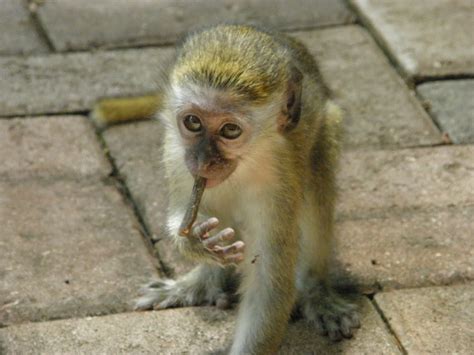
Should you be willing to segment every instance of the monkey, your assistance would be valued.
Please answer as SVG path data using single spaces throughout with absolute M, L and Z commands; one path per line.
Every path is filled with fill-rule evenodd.
M 351 337 L 360 324 L 356 306 L 348 302 L 333 289 L 328 278 L 328 273 L 334 230 L 334 207 L 336 196 L 336 167 L 340 152 L 342 111 L 331 99 L 315 60 L 301 42 L 287 35 L 249 25 L 222 24 L 192 32 L 179 45 L 174 62 L 169 71 L 168 80 L 157 117 L 164 127 L 163 160 L 169 195 L 167 226 L 174 245 L 184 256 L 198 263 L 193 270 L 175 280 L 169 279 L 156 280 L 145 286 L 135 308 L 140 310 L 209 304 L 226 307 L 230 304 L 229 283 L 238 282 L 240 301 L 235 332 L 230 350 L 230 354 L 273 354 L 279 349 L 293 309 L 299 308 L 302 314 L 318 331 L 334 340 Z M 197 218 L 187 237 L 180 236 L 178 230 L 186 209 L 195 177 L 206 178 L 205 188 Z

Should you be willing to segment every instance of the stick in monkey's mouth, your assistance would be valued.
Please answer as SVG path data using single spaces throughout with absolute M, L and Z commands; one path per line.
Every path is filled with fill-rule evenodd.
M 188 205 L 182 222 L 179 229 L 179 235 L 185 237 L 189 236 L 192 226 L 196 219 L 199 207 L 200 202 L 205 188 L 207 179 L 199 176 L 198 175 L 195 179 L 193 188 L 190 200 Z

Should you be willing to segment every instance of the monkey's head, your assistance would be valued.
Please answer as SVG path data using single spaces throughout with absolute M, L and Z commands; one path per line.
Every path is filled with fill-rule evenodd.
M 207 188 L 216 186 L 232 175 L 242 161 L 251 158 L 253 151 L 261 141 L 276 135 L 283 135 L 298 123 L 300 112 L 301 82 L 302 76 L 296 68 L 292 68 L 285 48 L 277 43 L 271 36 L 246 26 L 227 26 L 216 27 L 211 31 L 203 31 L 190 36 L 182 45 L 170 76 L 169 106 L 184 148 L 186 164 L 191 174 L 208 178 Z

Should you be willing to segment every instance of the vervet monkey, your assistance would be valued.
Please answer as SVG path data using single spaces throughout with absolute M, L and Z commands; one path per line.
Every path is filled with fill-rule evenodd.
M 175 62 L 170 71 L 168 87 L 163 98 L 163 106 L 158 115 L 165 127 L 163 163 L 166 171 L 169 194 L 168 228 L 176 246 L 183 255 L 200 263 L 193 271 L 175 280 L 159 280 L 148 285 L 135 306 L 140 309 L 216 304 L 223 307 L 229 305 L 228 283 L 239 274 L 241 300 L 231 354 L 271 354 L 278 351 L 292 310 L 296 305 L 309 322 L 332 339 L 350 337 L 359 323 L 355 307 L 345 301 L 330 288 L 327 278 L 333 228 L 335 193 L 335 170 L 339 152 L 341 112 L 329 99 L 316 63 L 302 43 L 288 36 L 243 25 L 220 25 L 190 34 L 178 49 Z M 178 230 L 186 210 L 195 177 L 207 178 L 197 220 L 187 237 L 180 236 Z

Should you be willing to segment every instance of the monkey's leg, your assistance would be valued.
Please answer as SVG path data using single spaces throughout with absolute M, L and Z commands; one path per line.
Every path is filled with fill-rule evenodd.
M 303 314 L 309 322 L 313 323 L 320 333 L 328 336 L 333 341 L 351 337 L 355 328 L 359 327 L 359 320 L 356 306 L 343 299 L 329 284 L 327 277 L 329 260 L 331 253 L 331 241 L 333 233 L 333 196 L 327 196 L 323 197 L 319 196 L 316 200 L 306 201 L 300 227 L 302 233 L 301 240 L 300 255 L 297 275 L 298 303 Z M 324 195 L 328 192 L 319 191 Z M 326 204 L 321 204 L 324 200 Z
M 215 305 L 221 308 L 227 308 L 232 304 L 230 288 L 234 271 L 233 268 L 224 268 L 217 266 L 206 264 L 201 264 L 193 270 L 176 280 L 167 279 L 154 281 L 145 286 L 141 291 L 142 295 L 136 302 L 135 308 L 139 310 L 154 309 L 160 309 L 178 307 L 206 305 Z

